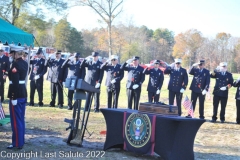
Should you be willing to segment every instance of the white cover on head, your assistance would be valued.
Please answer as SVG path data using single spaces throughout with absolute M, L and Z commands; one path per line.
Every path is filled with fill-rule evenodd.
M 10 47 L 12 51 L 23 51 L 25 48 L 26 47 L 16 46 L 12 44 L 10 44 L 9 47 Z
M 177 58 L 176 60 L 175 58 L 175 63 L 181 63 L 183 61 L 181 59 Z
M 227 66 L 227 62 L 221 62 L 220 65 L 221 67 L 226 66 Z
M 113 59 L 117 59 L 118 61 L 118 56 L 116 55 L 111 55 L 110 59 L 112 60 Z

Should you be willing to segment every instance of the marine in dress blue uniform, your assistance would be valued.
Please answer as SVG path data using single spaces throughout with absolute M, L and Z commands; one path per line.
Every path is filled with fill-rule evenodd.
M 162 70 L 159 69 L 160 61 L 158 60 L 156 60 L 153 62 L 154 68 L 148 68 L 148 67 L 144 69 L 143 73 L 149 75 L 149 80 L 147 89 L 148 93 L 148 102 L 150 102 L 152 103 L 154 99 L 154 103 L 159 103 L 160 93 L 164 79 L 164 75 Z
M 233 84 L 234 87 L 237 87 L 237 89 L 235 97 L 236 101 L 236 123 L 239 124 L 240 124 L 240 76 Z
M 120 71 L 121 66 L 122 65 L 118 64 L 118 56 L 114 55 L 112 55 L 109 60 L 102 64 L 101 69 L 106 72 L 106 80 L 105 85 L 107 88 L 107 107 L 110 108 L 118 108 L 118 99 L 120 91 L 120 83 L 124 75 L 124 73 L 121 69 Z
M 173 105 L 174 103 L 174 99 L 176 96 L 176 100 L 178 108 L 178 114 L 180 117 L 182 113 L 181 108 L 182 95 L 186 88 L 188 84 L 188 75 L 186 69 L 182 68 L 181 65 L 181 59 L 175 59 L 175 63 L 174 63 L 170 66 L 167 67 L 164 71 L 165 74 L 169 74 L 170 76 L 169 85 L 168 83 L 169 97 L 169 105 Z
M 10 68 L 10 64 L 9 59 L 8 57 L 4 55 L 4 50 L 2 49 L 0 49 L 0 92 L 1 102 L 5 101 L 4 100 L 4 84 L 6 80 L 7 75 L 8 77 L 8 72 Z
M 18 53 L 17 51 L 13 53 L 13 57 L 15 60 L 12 64 L 10 69 L 9 72 L 9 83 L 8 98 L 10 99 L 9 104 L 10 116 L 12 131 L 12 144 L 6 148 L 10 149 L 15 148 L 21 149 L 23 147 L 24 143 L 25 125 L 25 121 L 24 119 L 25 115 L 25 111 L 27 99 L 27 92 L 25 83 L 25 79 L 27 75 L 28 66 L 27 62 L 23 60 L 21 56 L 25 53 L 20 51 Z
M 79 58 L 80 58 L 80 53 L 78 52 L 76 53 L 74 53 L 76 54 L 72 56 L 67 59 L 64 63 L 62 67 L 67 67 L 69 69 L 68 72 L 67 78 L 70 78 L 71 76 L 75 76 L 79 79 L 84 79 L 85 75 L 85 69 L 80 70 L 80 68 L 81 62 Z M 72 107 L 72 102 L 74 91 L 75 90 L 68 90 L 68 110 L 72 110 L 73 106 Z
M 55 107 L 56 94 L 58 94 L 58 106 L 59 108 L 63 108 L 64 101 L 63 94 L 63 81 L 64 83 L 68 73 L 68 71 L 66 67 L 61 67 L 64 62 L 64 61 L 61 57 L 61 52 L 59 51 L 54 55 L 53 53 L 50 58 L 47 62 L 47 66 L 49 67 L 47 78 L 47 80 L 51 82 L 51 98 L 50 107 Z M 55 55 L 56 57 L 56 58 L 54 57 Z
M 42 56 L 42 49 L 38 50 L 36 54 L 36 58 L 32 57 L 30 61 L 31 69 L 32 67 L 29 78 L 30 82 L 30 101 L 29 106 L 34 106 L 34 100 L 35 90 L 37 90 L 38 94 L 38 100 L 39 98 L 38 106 L 43 106 L 43 87 L 44 75 L 47 71 L 47 67 L 45 65 L 45 59 L 41 58 Z
M 128 108 L 131 109 L 132 109 L 132 103 L 134 100 L 134 105 L 133 109 L 136 110 L 138 110 L 139 103 L 141 92 L 142 83 L 143 83 L 145 79 L 145 75 L 143 72 L 144 68 L 140 66 L 139 65 L 139 59 L 141 59 L 137 56 L 132 57 L 134 58 L 127 60 L 123 65 L 122 63 L 121 70 L 125 71 L 124 70 L 128 72 L 127 75 L 127 83 L 126 83 L 128 102 Z
M 228 98 L 228 90 L 233 84 L 233 78 L 231 73 L 227 71 L 227 63 L 225 62 L 221 62 L 219 67 L 218 68 L 214 70 L 214 72 L 210 74 L 210 77 L 216 79 L 216 81 L 213 92 L 213 111 L 212 122 L 216 122 L 217 118 L 218 107 L 219 103 L 221 103 L 221 107 L 220 116 L 221 123 L 224 123 L 225 119 L 225 111 Z
M 194 65 L 190 68 L 189 73 L 191 75 L 193 75 L 192 84 L 191 82 L 190 90 L 192 90 L 191 95 L 191 101 L 193 106 L 193 110 L 195 110 L 195 109 L 197 98 L 199 98 L 199 117 L 200 119 L 204 119 L 204 106 L 205 96 L 208 91 L 210 82 L 210 74 L 209 70 L 205 69 L 205 60 L 201 60 L 197 63 L 193 64 Z M 199 66 L 198 67 L 198 68 L 195 67 Z
M 102 64 L 103 63 L 98 60 L 99 53 L 97 52 L 92 52 L 92 56 L 85 58 L 81 64 L 81 69 L 85 69 L 85 67 L 87 68 L 87 72 L 85 77 L 85 81 L 96 88 L 100 90 L 100 88 L 103 76 L 103 72 L 100 68 Z M 99 112 L 100 100 L 99 102 L 100 94 L 101 93 L 93 93 L 94 98 L 94 112 Z M 86 106 L 89 106 L 90 101 L 92 94 L 92 93 L 87 93 L 86 98 Z M 88 108 L 84 108 L 87 110 L 88 110 Z

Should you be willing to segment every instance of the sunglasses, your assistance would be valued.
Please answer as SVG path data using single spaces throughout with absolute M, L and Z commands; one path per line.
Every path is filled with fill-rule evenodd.
M 113 59 L 110 61 L 115 61 L 117 59 Z
M 180 64 L 182 63 L 175 63 L 179 65 Z

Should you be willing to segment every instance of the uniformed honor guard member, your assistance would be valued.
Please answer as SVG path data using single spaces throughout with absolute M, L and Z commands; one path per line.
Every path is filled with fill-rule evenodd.
M 38 94 L 38 98 L 39 100 L 38 105 L 39 107 L 43 106 L 43 87 L 44 75 L 47 71 L 47 67 L 45 65 L 45 59 L 41 58 L 43 53 L 41 49 L 39 49 L 36 54 L 36 57 L 32 56 L 31 60 L 30 61 L 31 69 L 32 67 L 31 72 L 29 77 L 30 83 L 30 101 L 29 106 L 34 106 L 34 98 L 35 90 L 37 90 Z
M 25 83 L 25 79 L 27 75 L 28 66 L 27 62 L 22 59 L 22 55 L 25 53 L 21 51 L 17 51 L 13 53 L 13 56 L 14 60 L 9 71 L 9 83 L 8 98 L 10 99 L 9 104 L 10 116 L 12 131 L 12 144 L 6 148 L 11 149 L 15 148 L 20 149 L 22 148 L 24 144 L 25 124 L 25 111 L 27 100 L 27 92 Z
M 128 60 L 121 66 L 121 70 L 123 70 L 128 71 L 127 82 L 126 86 L 127 90 L 128 104 L 128 108 L 131 109 L 132 109 L 132 102 L 134 99 L 134 110 L 138 110 L 139 103 L 141 91 L 141 86 L 145 79 L 145 75 L 143 72 L 144 68 L 140 66 L 139 65 L 139 59 L 141 59 L 137 56 L 132 57 L 134 58 Z
M 169 97 L 169 105 L 173 105 L 174 103 L 174 99 L 176 96 L 176 100 L 178 108 L 178 114 L 180 117 L 182 113 L 181 108 L 182 95 L 184 92 L 188 84 L 188 75 L 186 69 L 182 68 L 181 65 L 182 60 L 180 59 L 175 59 L 175 63 L 174 63 L 170 66 L 168 66 L 164 72 L 165 74 L 169 74 L 170 76 L 169 85 L 168 83 Z
M 102 64 L 103 63 L 98 60 L 99 53 L 97 52 L 92 52 L 92 56 L 90 56 L 84 59 L 84 60 L 81 64 L 81 69 L 85 69 L 85 67 L 87 68 L 87 72 L 85 77 L 85 81 L 91 85 L 96 87 L 95 88 L 100 90 L 101 82 L 102 82 L 103 74 L 102 70 L 100 68 Z M 99 102 L 100 93 L 93 93 L 94 99 L 94 112 L 99 112 L 100 100 Z M 85 106 L 89 106 L 91 96 L 90 92 L 89 94 L 88 92 L 86 97 L 87 97 L 86 101 L 87 105 Z M 88 110 L 88 108 L 85 109 Z
M 107 88 L 107 100 L 108 102 L 107 107 L 110 108 L 118 108 L 118 101 L 120 90 L 121 88 L 120 83 L 124 75 L 123 71 L 120 70 L 121 65 L 119 64 L 118 63 L 118 56 L 114 55 L 112 55 L 109 60 L 102 64 L 101 69 L 106 72 L 106 80 L 105 84 Z M 113 103 L 112 101 L 113 99 Z
M 59 108 L 63 108 L 64 101 L 63 94 L 63 83 L 64 83 L 67 76 L 68 71 L 66 67 L 61 67 L 64 62 L 64 61 L 61 57 L 61 53 L 59 50 L 56 54 L 52 54 L 50 58 L 47 63 L 47 65 L 49 68 L 48 74 L 47 76 L 47 80 L 51 82 L 51 98 L 50 107 L 55 107 L 55 104 L 56 94 L 58 94 L 58 106 Z
M 61 68 L 66 67 L 69 69 L 68 72 L 67 78 L 70 78 L 71 76 L 75 76 L 79 79 L 84 79 L 85 75 L 85 69 L 80 70 L 80 67 L 81 63 L 79 57 L 80 59 L 80 53 L 75 53 L 74 55 L 69 57 L 64 63 Z M 74 90 L 68 90 L 68 110 L 72 110 L 73 106 L 72 107 L 72 102 L 73 98 Z
M 211 123 L 212 122 L 216 122 L 217 118 L 217 114 L 219 102 L 221 102 L 221 106 L 220 117 L 221 123 L 224 123 L 225 119 L 225 111 L 228 98 L 228 90 L 233 84 L 233 78 L 231 73 L 227 71 L 227 63 L 225 62 L 221 62 L 219 67 L 216 68 L 213 73 L 210 74 L 210 77 L 216 79 L 216 81 L 213 92 L 213 114 Z
M 201 60 L 197 63 L 193 64 L 189 71 L 189 75 L 193 75 L 192 84 L 191 82 L 190 90 L 192 90 L 191 97 L 192 104 L 193 106 L 193 110 L 195 110 L 195 109 L 197 98 L 199 98 L 199 117 L 200 119 L 204 119 L 204 106 L 205 96 L 209 88 L 210 80 L 210 71 L 203 67 L 205 67 L 205 60 Z M 189 114 L 188 116 L 190 116 Z M 199 68 L 196 68 L 197 67 Z
M 149 75 L 149 80 L 147 89 L 148 93 L 148 102 L 150 102 L 152 103 L 154 99 L 154 103 L 158 103 L 159 102 L 160 94 L 162 86 L 164 80 L 164 76 L 163 71 L 159 69 L 160 63 L 160 61 L 158 60 L 154 60 L 153 64 L 154 66 L 155 67 L 151 69 L 147 67 L 147 68 L 144 69 L 143 73 Z
M 233 84 L 234 87 L 237 87 L 237 89 L 235 97 L 236 101 L 236 123 L 239 124 L 240 124 L 240 76 Z
M 8 77 L 8 72 L 10 68 L 10 64 L 9 59 L 8 57 L 4 55 L 4 50 L 2 49 L 0 49 L 0 92 L 1 102 L 5 101 L 4 100 L 4 84 L 6 80 L 7 75 Z

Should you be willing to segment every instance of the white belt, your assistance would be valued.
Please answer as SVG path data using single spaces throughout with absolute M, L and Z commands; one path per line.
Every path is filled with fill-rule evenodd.
M 19 84 L 25 84 L 25 81 L 19 81 Z M 9 81 L 9 84 L 12 84 L 12 81 Z

